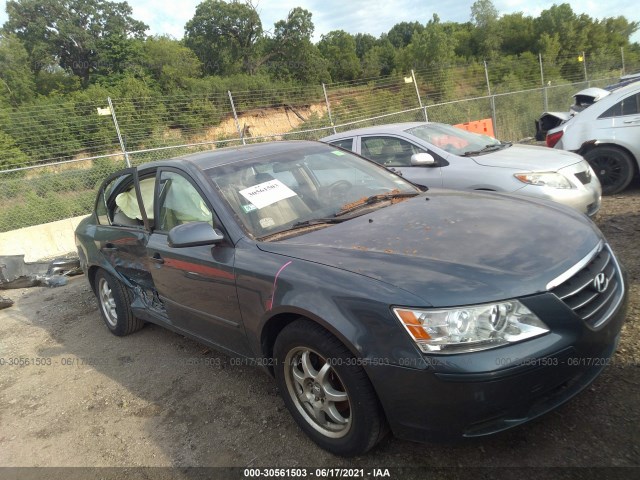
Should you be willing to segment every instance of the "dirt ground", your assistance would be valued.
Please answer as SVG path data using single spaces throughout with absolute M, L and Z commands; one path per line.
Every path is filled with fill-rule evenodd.
M 55 289 L 39 288 L 6 291 L 16 304 L 0 313 L 0 466 L 100 466 L 129 467 L 145 466 L 330 467 L 480 467 L 484 466 L 541 467 L 595 467 L 640 466 L 640 206 L 640 186 L 620 195 L 605 198 L 597 222 L 628 270 L 630 283 L 630 307 L 620 346 L 613 362 L 590 388 L 561 408 L 528 425 L 489 438 L 448 445 L 410 443 L 389 437 L 370 454 L 354 459 L 338 458 L 318 448 L 297 428 L 277 393 L 274 381 L 257 368 L 233 365 L 229 358 L 152 324 L 132 336 L 118 339 L 106 330 L 85 277 L 74 277 L 67 286 Z M 10 359 L 22 359 L 29 365 L 8 365 Z

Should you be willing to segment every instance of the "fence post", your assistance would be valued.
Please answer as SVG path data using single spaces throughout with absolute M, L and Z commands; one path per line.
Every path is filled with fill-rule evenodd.
M 582 53 L 582 58 L 584 70 L 584 74 L 585 82 L 587 82 L 588 84 L 588 86 L 590 86 L 590 82 L 589 82 L 587 72 L 587 68 L 586 55 L 584 51 Z
M 109 108 L 110 110 L 116 131 L 121 148 L 125 158 L 126 166 L 130 169 L 131 165 L 127 150 L 121 133 L 114 108 L 110 97 L 107 98 Z
M 335 134 L 337 133 L 334 122 L 332 118 L 332 116 L 329 99 L 328 98 L 326 87 L 324 83 L 322 83 L 322 86 L 323 90 L 329 118 L 331 126 L 332 126 L 333 132 Z
M 544 79 L 544 75 L 542 57 L 540 52 L 539 55 L 539 61 L 541 78 L 541 82 L 543 94 L 543 111 L 546 112 L 548 111 L 548 94 Z
M 417 83 L 414 71 L 415 70 L 411 69 L 411 72 L 413 83 L 415 87 L 416 93 L 419 103 L 420 108 L 423 112 L 425 120 L 426 121 L 428 122 L 428 117 L 426 108 L 423 105 Z
M 232 109 L 232 114 L 233 112 L 234 119 L 238 133 L 243 145 L 247 145 L 246 144 L 244 137 L 243 132 L 240 127 L 239 122 L 239 121 L 234 103 L 230 90 L 228 90 L 228 95 Z
M 622 66 L 622 76 L 626 75 L 625 63 L 624 52 L 624 47 L 620 47 L 621 52 Z
M 489 97 L 490 95 L 490 101 L 492 113 L 492 121 L 493 123 L 494 135 L 497 131 L 496 113 L 495 100 L 495 96 L 492 95 L 490 85 L 487 63 L 485 60 L 484 63 L 485 76 L 488 92 Z

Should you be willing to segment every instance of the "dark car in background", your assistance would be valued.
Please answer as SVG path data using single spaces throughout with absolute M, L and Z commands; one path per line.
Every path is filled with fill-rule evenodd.
M 399 437 L 418 441 L 483 436 L 519 425 L 548 412 L 577 394 L 595 379 L 615 350 L 625 314 L 627 291 L 624 273 L 602 234 L 584 215 L 555 203 L 490 193 L 426 190 L 355 154 L 318 142 L 278 142 L 212 151 L 122 170 L 107 178 L 99 190 L 93 214 L 81 222 L 76 231 L 77 250 L 109 331 L 126 336 L 149 321 L 266 368 L 274 376 L 285 404 L 302 430 L 323 448 L 340 455 L 358 455 L 372 448 L 389 430 Z

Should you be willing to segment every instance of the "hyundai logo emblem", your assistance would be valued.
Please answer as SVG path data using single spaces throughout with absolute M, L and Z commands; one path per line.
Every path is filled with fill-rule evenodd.
M 600 293 L 604 292 L 607 288 L 609 283 L 609 277 L 608 279 L 604 272 L 600 272 L 595 278 L 592 283 L 593 287 L 596 291 Z

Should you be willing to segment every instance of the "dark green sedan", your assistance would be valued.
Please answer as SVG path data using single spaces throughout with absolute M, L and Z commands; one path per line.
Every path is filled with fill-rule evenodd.
M 426 190 L 353 153 L 318 142 L 277 142 L 211 151 L 123 170 L 107 178 L 98 192 L 94 213 L 80 223 L 75 233 L 80 257 L 107 327 L 116 335 L 128 335 L 150 321 L 264 368 L 274 376 L 284 401 L 297 423 L 319 446 L 339 455 L 358 455 L 372 448 L 389 430 L 398 437 L 421 441 L 488 435 L 522 424 L 559 406 L 589 385 L 613 356 L 624 319 L 627 293 L 626 276 L 606 240 L 586 215 L 558 204 L 495 193 Z

